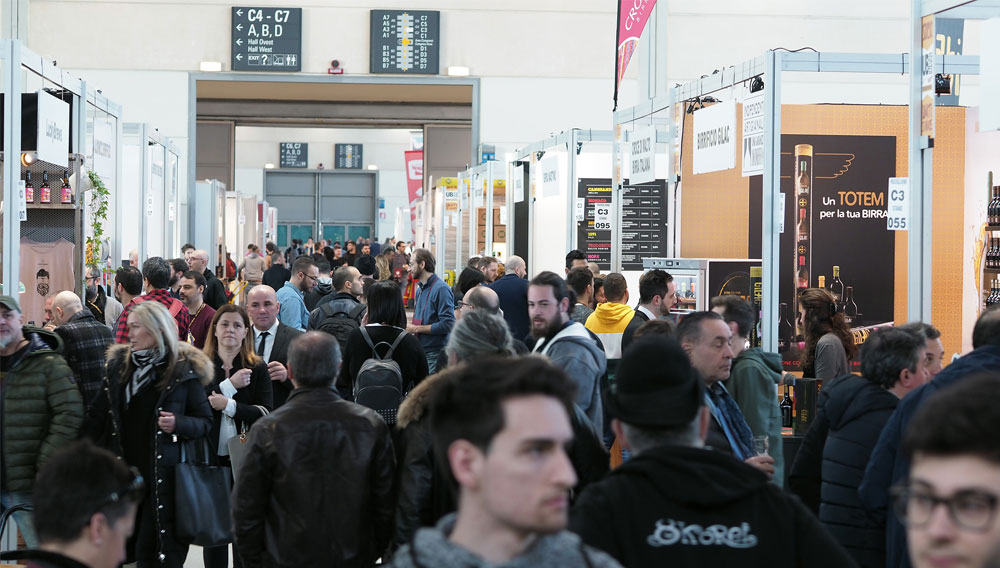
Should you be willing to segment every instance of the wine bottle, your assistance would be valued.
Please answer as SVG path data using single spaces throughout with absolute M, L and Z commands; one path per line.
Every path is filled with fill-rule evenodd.
M 778 348 L 779 352 L 783 352 L 789 349 L 793 335 L 793 327 L 786 316 L 788 305 L 787 303 L 780 303 L 779 308 Z
M 31 179 L 32 175 L 30 171 L 27 171 L 25 175 L 25 197 L 26 203 L 34 203 L 34 188 L 33 183 Z
M 798 291 L 809 287 L 811 268 L 811 232 L 810 228 L 811 210 L 811 192 L 813 176 L 812 172 L 814 148 L 811 144 L 796 144 L 794 148 L 794 197 L 798 214 L 798 223 L 795 240 L 794 255 L 794 264 L 796 293 L 793 299 L 792 308 L 793 314 L 798 312 Z M 793 324 L 794 336 L 799 334 L 797 319 Z
M 826 278 L 824 275 L 820 275 L 819 277 L 818 275 L 818 287 L 822 289 L 826 289 Z
M 72 204 L 74 201 L 74 193 L 69 181 L 69 171 L 65 169 L 61 191 L 60 203 L 65 204 Z
M 786 384 L 784 387 L 784 395 L 780 403 L 780 407 L 782 423 L 782 427 L 787 428 L 791 428 L 793 425 L 793 402 L 789 395 L 789 388 Z
M 844 314 L 848 324 L 857 326 L 856 320 L 858 315 L 858 308 L 854 300 L 853 286 L 846 286 L 846 295 L 844 303 Z
M 988 202 L 987 209 L 987 222 L 990 226 L 995 224 L 995 210 L 997 198 L 997 187 L 993 186 L 991 189 L 990 198 Z
M 798 241 L 809 241 L 809 228 L 808 221 L 806 217 L 807 212 L 806 208 L 799 208 L 799 220 L 797 228 Z
M 42 184 L 39 189 L 40 189 L 40 203 L 47 204 L 51 202 L 51 189 L 49 185 L 48 178 L 48 171 L 44 169 L 43 174 L 43 179 Z
M 830 291 L 833 295 L 838 306 L 842 306 L 844 295 L 844 284 L 840 278 L 840 267 L 835 265 L 833 268 L 833 280 L 830 286 Z

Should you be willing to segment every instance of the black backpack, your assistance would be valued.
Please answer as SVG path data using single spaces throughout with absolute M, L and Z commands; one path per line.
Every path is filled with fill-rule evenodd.
M 361 327 L 359 322 L 367 306 L 363 304 L 359 304 L 349 312 L 341 311 L 335 311 L 332 302 L 325 302 L 319 306 L 324 316 L 315 329 L 328 333 L 336 338 L 340 346 L 342 355 L 346 349 L 347 341 L 352 331 Z
M 358 372 L 353 385 L 353 395 L 355 403 L 375 410 L 390 425 L 395 425 L 398 408 L 404 397 L 403 377 L 398 363 L 392 359 L 393 352 L 405 336 L 406 332 L 402 329 L 392 343 L 382 342 L 374 344 L 365 327 L 360 327 L 361 334 L 372 350 L 372 356 L 364 361 Z M 379 356 L 376 346 L 387 345 L 388 349 L 384 356 Z

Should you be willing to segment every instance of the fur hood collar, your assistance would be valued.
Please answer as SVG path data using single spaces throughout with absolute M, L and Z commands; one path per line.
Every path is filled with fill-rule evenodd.
M 434 385 L 443 378 L 454 372 L 454 368 L 448 368 L 438 373 L 428 376 L 409 392 L 397 411 L 397 428 L 401 429 L 422 419 L 426 414 L 430 396 Z
M 214 382 L 214 367 L 212 363 L 202 351 L 185 342 L 178 342 L 178 363 L 187 363 L 190 372 L 194 374 L 201 384 L 206 386 Z M 131 346 L 127 344 L 114 344 L 108 348 L 106 360 L 109 367 L 113 364 L 119 365 L 125 362 L 131 353 Z

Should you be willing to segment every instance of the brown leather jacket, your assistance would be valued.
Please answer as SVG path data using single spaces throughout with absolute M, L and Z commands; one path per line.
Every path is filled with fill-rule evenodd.
M 237 547 L 245 568 L 319 566 L 370 567 L 385 550 L 392 532 L 395 498 L 393 488 L 395 461 L 389 429 L 378 413 L 342 399 L 330 388 L 298 388 L 291 393 L 283 406 L 256 422 L 249 433 L 247 455 L 238 476 L 233 513 Z

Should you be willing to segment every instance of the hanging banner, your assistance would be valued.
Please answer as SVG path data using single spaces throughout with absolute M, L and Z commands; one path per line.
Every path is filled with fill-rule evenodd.
M 694 128 L 693 173 L 698 174 L 735 168 L 735 100 L 726 101 L 699 110 L 694 113 Z
M 743 113 L 742 146 L 742 177 L 757 175 L 762 175 L 764 171 L 764 91 L 759 91 L 744 98 L 742 109 Z
M 614 111 L 617 107 L 618 89 L 631 58 L 638 46 L 639 40 L 649 17 L 655 5 L 655 0 L 618 0 L 618 27 L 616 39 L 616 69 L 614 97 Z
M 93 169 L 104 181 L 106 185 L 112 185 L 115 173 L 116 126 L 111 123 L 98 120 L 93 123 Z
M 539 162 L 542 175 L 541 197 L 548 197 L 560 194 L 560 161 L 558 155 L 553 155 L 545 157 Z
M 410 208 L 411 231 L 415 241 L 416 237 L 416 217 L 417 203 L 422 197 L 423 171 L 423 152 L 419 150 L 417 151 L 405 151 L 404 155 L 407 177 L 407 185 Z
M 36 150 L 38 159 L 59 166 L 68 167 L 70 105 L 41 89 L 37 93 L 37 146 Z
M 655 149 L 657 132 L 655 126 L 649 126 L 636 128 L 630 132 L 628 148 L 630 148 L 630 183 L 637 184 L 651 182 L 656 179 L 655 170 Z
M 935 71 L 934 67 L 935 47 L 935 29 L 934 14 L 921 18 L 921 43 L 922 47 L 921 60 L 921 136 L 934 137 L 935 101 Z

